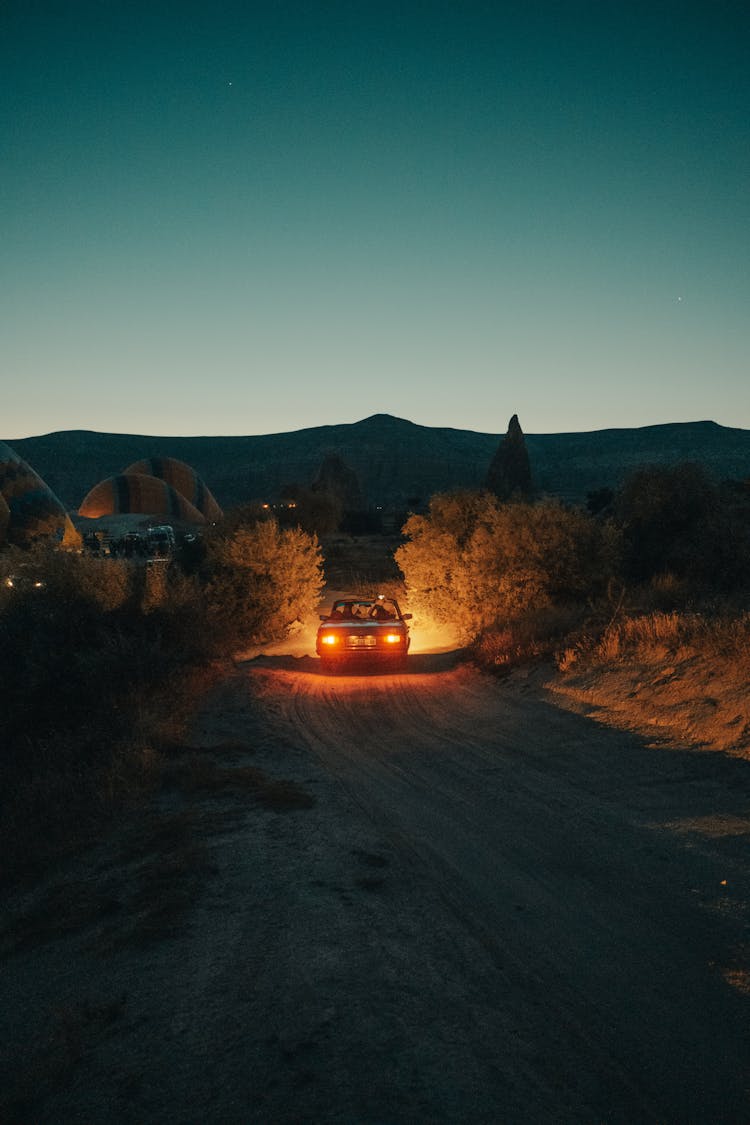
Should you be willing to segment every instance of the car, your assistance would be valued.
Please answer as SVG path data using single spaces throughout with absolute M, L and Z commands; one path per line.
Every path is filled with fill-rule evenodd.
M 26 564 L 22 564 L 19 568 L 12 573 L 5 575 L 2 580 L 4 585 L 7 589 L 11 589 L 17 592 L 21 592 L 29 590 L 41 590 L 46 588 L 46 582 L 39 574 L 35 568 Z
M 142 558 L 146 556 L 147 550 L 145 537 L 141 533 L 134 531 L 130 531 L 121 536 L 120 538 L 112 540 L 110 544 L 110 552 L 113 557 L 120 557 L 129 559 L 136 558 Z
M 157 525 L 149 528 L 146 533 L 146 550 L 150 559 L 156 559 L 165 560 L 170 558 L 175 554 L 176 542 L 174 530 L 171 525 Z
M 413 616 L 409 613 L 402 613 L 396 600 L 380 594 L 375 597 L 344 597 L 334 601 L 329 614 L 321 615 L 316 640 L 316 651 L 323 671 L 327 672 L 370 663 L 405 668 L 410 639 L 408 622 Z

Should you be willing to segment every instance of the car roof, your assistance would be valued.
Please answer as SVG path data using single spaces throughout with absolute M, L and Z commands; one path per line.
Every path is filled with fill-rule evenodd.
M 334 600 L 333 605 L 340 605 L 348 604 L 357 605 L 371 605 L 386 602 L 394 603 L 396 599 L 384 596 L 370 597 L 347 597 L 338 598 Z

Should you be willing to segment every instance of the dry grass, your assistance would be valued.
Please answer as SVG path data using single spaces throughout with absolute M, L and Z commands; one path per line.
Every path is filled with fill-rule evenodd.
M 625 604 L 625 591 L 611 591 L 608 598 L 585 607 L 555 607 L 535 612 L 484 633 L 472 647 L 472 657 L 485 669 L 504 674 L 518 665 L 549 662 L 562 674 L 550 686 L 600 721 L 642 733 L 660 744 L 718 750 L 750 758 L 750 613 L 731 604 L 711 605 L 703 611 L 653 608 L 655 602 L 665 602 L 677 595 L 674 581 L 667 578 L 633 594 L 648 610 L 629 609 Z
M 582 610 L 579 606 L 549 607 L 529 612 L 504 626 L 487 630 L 477 640 L 470 650 L 473 659 L 484 668 L 496 672 L 508 672 L 518 666 L 552 659 L 564 639 L 581 626 Z
M 602 721 L 645 734 L 661 744 L 719 750 L 737 756 L 750 757 L 750 613 L 710 615 L 674 611 L 643 614 L 610 623 L 600 636 L 579 637 L 574 643 L 560 648 L 556 662 L 563 676 L 554 689 L 591 708 L 592 714 Z
M 561 670 L 570 670 L 576 663 L 609 665 L 624 660 L 642 659 L 652 663 L 671 658 L 684 659 L 693 656 L 729 662 L 736 673 L 750 680 L 750 614 L 711 616 L 694 612 L 657 612 L 624 616 L 609 624 L 600 635 L 581 635 L 573 645 L 561 650 L 557 661 Z

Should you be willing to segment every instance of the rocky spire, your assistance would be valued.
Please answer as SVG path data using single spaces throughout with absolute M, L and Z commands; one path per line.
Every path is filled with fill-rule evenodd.
M 523 433 L 517 416 L 515 413 L 510 420 L 506 434 L 502 440 L 489 466 L 485 483 L 486 488 L 500 499 L 523 498 L 530 496 L 532 485 L 530 464 Z

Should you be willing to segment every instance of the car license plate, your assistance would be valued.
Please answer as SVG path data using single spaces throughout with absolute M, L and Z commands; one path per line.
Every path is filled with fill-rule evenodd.
M 371 648 L 376 646 L 376 638 L 371 635 L 365 635 L 363 636 L 352 636 L 347 639 L 347 646 L 354 648 Z

